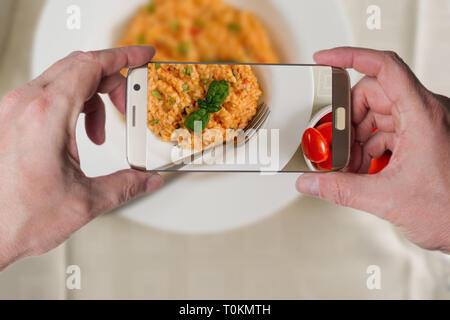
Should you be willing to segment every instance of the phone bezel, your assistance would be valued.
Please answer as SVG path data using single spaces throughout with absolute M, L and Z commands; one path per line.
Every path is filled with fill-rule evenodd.
M 147 170 L 146 159 L 146 147 L 147 143 L 146 139 L 147 135 L 147 118 L 148 72 L 148 64 L 137 68 L 129 69 L 127 75 L 126 106 L 125 110 L 126 122 L 126 130 L 127 160 L 130 166 L 134 169 L 145 171 Z M 137 84 L 140 86 L 140 90 L 136 91 L 133 87 Z
M 313 64 L 277 64 L 245 63 L 223 62 L 186 62 L 152 61 L 142 66 L 128 70 L 127 79 L 126 105 L 127 143 L 127 159 L 130 166 L 136 170 L 146 171 L 146 151 L 147 123 L 148 79 L 148 65 L 152 63 L 171 64 L 211 64 L 234 65 L 300 66 L 307 66 L 314 67 L 327 65 Z M 327 66 L 332 68 L 332 112 L 333 130 L 332 153 L 332 171 L 343 170 L 348 165 L 350 158 L 351 136 L 351 90 L 350 79 L 348 73 L 345 69 L 335 67 Z M 345 111 L 345 127 L 343 131 L 336 128 L 336 111 L 338 107 L 343 107 Z M 133 93 L 133 87 L 131 83 L 140 85 L 141 87 L 138 94 Z M 135 126 L 132 126 L 133 114 L 132 106 L 136 107 L 134 116 Z M 279 172 L 292 172 L 300 173 L 312 171 L 286 171 L 280 170 Z M 221 171 L 222 172 L 246 172 L 237 170 Z M 145 111 L 145 117 L 137 117 L 138 113 L 143 115 Z M 199 170 L 199 172 L 211 172 L 213 171 Z M 139 80 L 134 78 L 139 74 Z M 145 106 L 144 111 L 139 106 Z M 186 172 L 195 172 L 195 170 L 189 170 Z M 328 171 L 314 171 L 317 172 L 330 172 Z M 142 118 L 145 121 L 137 121 Z M 145 81 L 143 76 L 145 72 Z

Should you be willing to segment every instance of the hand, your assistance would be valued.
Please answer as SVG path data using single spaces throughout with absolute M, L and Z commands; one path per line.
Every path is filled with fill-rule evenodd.
M 141 194 L 155 190 L 162 185 L 162 180 L 158 175 L 128 170 L 121 171 L 108 176 L 89 179 L 81 172 L 75 134 L 76 125 L 80 112 L 85 113 L 86 133 L 95 144 L 102 144 L 105 139 L 105 107 L 98 93 L 107 93 L 118 109 L 123 112 L 125 108 L 126 80 L 119 72 L 122 68 L 144 65 L 154 56 L 154 49 L 150 47 L 127 47 L 94 52 L 75 52 L 53 65 L 38 78 L 6 95 L 0 104 L 0 270 L 16 260 L 26 256 L 42 254 L 59 245 L 73 233 L 98 215 L 112 209 Z
M 408 67 L 395 53 L 355 48 L 337 48 L 316 53 L 314 58 L 317 63 L 347 68 L 352 68 L 366 75 L 352 90 L 352 120 L 354 128 L 354 140 L 348 172 L 344 173 L 304 174 L 297 181 L 297 188 L 300 192 L 320 197 L 338 204 L 351 207 L 369 212 L 389 221 L 400 228 L 408 239 L 424 248 L 450 253 L 450 203 L 449 199 L 450 181 L 450 99 L 430 92 L 421 84 Z M 387 150 L 392 150 L 392 155 L 389 164 L 379 173 L 372 175 L 367 174 L 372 159 L 380 156 Z M 372 135 L 373 127 L 378 127 L 377 131 Z

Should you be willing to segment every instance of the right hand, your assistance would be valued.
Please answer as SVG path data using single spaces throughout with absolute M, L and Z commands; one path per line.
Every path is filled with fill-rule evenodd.
M 400 228 L 408 239 L 424 248 L 450 253 L 450 98 L 432 93 L 423 86 L 404 62 L 394 53 L 358 48 L 342 47 L 316 53 L 314 58 L 317 63 L 346 68 L 352 68 L 366 75 L 352 90 L 352 120 L 355 134 L 348 172 L 316 173 L 306 173 L 297 180 L 297 191 L 325 199 L 341 205 L 351 207 L 369 212 L 389 221 Z M 380 156 L 387 150 L 392 150 L 392 156 L 388 165 L 379 173 L 372 175 L 367 174 L 372 159 Z M 372 133 L 373 127 L 378 127 L 378 132 Z

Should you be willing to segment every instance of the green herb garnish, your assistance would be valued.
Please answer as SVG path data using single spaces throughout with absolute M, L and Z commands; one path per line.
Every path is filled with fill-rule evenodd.
M 189 92 L 190 90 L 189 86 L 187 84 L 183 84 L 182 88 L 184 92 Z
M 199 28 L 203 28 L 205 25 L 205 21 L 203 20 L 197 19 L 199 20 L 195 20 L 194 25 Z
M 137 43 L 138 45 L 142 45 L 145 44 L 145 35 L 142 34 L 138 36 L 137 39 Z
M 170 29 L 175 32 L 179 31 L 180 29 L 180 23 L 177 21 L 172 21 L 170 24 Z
M 186 56 L 188 54 L 190 46 L 189 43 L 185 42 L 181 43 L 177 46 L 177 52 L 182 55 Z
M 220 111 L 222 109 L 221 105 L 229 95 L 229 84 L 224 80 L 219 81 L 213 80 L 210 85 L 205 100 L 198 99 L 199 109 L 191 113 L 186 119 L 184 123 L 185 127 L 194 132 L 195 132 L 195 121 L 201 121 L 201 127 L 203 131 L 209 122 L 210 118 L 210 114 Z
M 240 25 L 236 22 L 230 22 L 228 25 L 228 29 L 234 33 L 236 33 L 240 31 Z
M 208 83 L 209 79 L 205 78 L 203 78 L 202 81 L 205 86 L 207 83 Z
M 189 76 L 191 76 L 192 70 L 193 72 L 193 67 L 191 66 L 189 66 L 183 70 L 183 73 Z
M 153 119 L 152 121 L 151 119 L 151 123 L 156 124 L 158 124 L 159 121 L 157 119 Z
M 195 123 L 197 122 L 201 122 L 201 130 L 203 131 L 206 127 L 209 122 L 210 118 L 210 114 L 208 113 L 206 109 L 200 109 L 198 110 L 193 112 L 185 119 L 184 124 L 187 128 L 193 132 L 197 132 L 195 127 Z
M 170 99 L 169 97 L 169 102 L 170 104 L 174 104 L 175 103 L 175 99 L 171 97 Z
M 155 70 L 158 70 L 160 68 L 161 64 L 160 63 L 156 63 L 154 64 Z
M 153 13 L 155 11 L 155 7 L 154 3 L 149 3 L 146 7 L 146 11 L 149 13 Z
M 163 98 L 159 91 L 155 90 L 154 90 L 151 92 L 152 96 L 153 96 L 159 99 L 163 99 Z
M 229 94 L 229 85 L 227 81 L 223 80 L 219 81 L 216 80 L 212 81 L 208 89 L 208 91 L 206 97 L 206 103 L 209 105 L 221 105 L 228 96 Z

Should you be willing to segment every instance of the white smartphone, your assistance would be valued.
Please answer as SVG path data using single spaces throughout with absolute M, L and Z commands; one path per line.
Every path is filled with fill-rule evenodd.
M 350 81 L 346 71 L 336 67 L 314 65 L 156 62 L 152 62 L 147 65 L 129 70 L 127 80 L 126 120 L 127 128 L 127 158 L 131 167 L 139 170 L 174 171 L 289 172 L 328 171 L 344 169 L 348 163 L 350 154 L 350 100 Z

